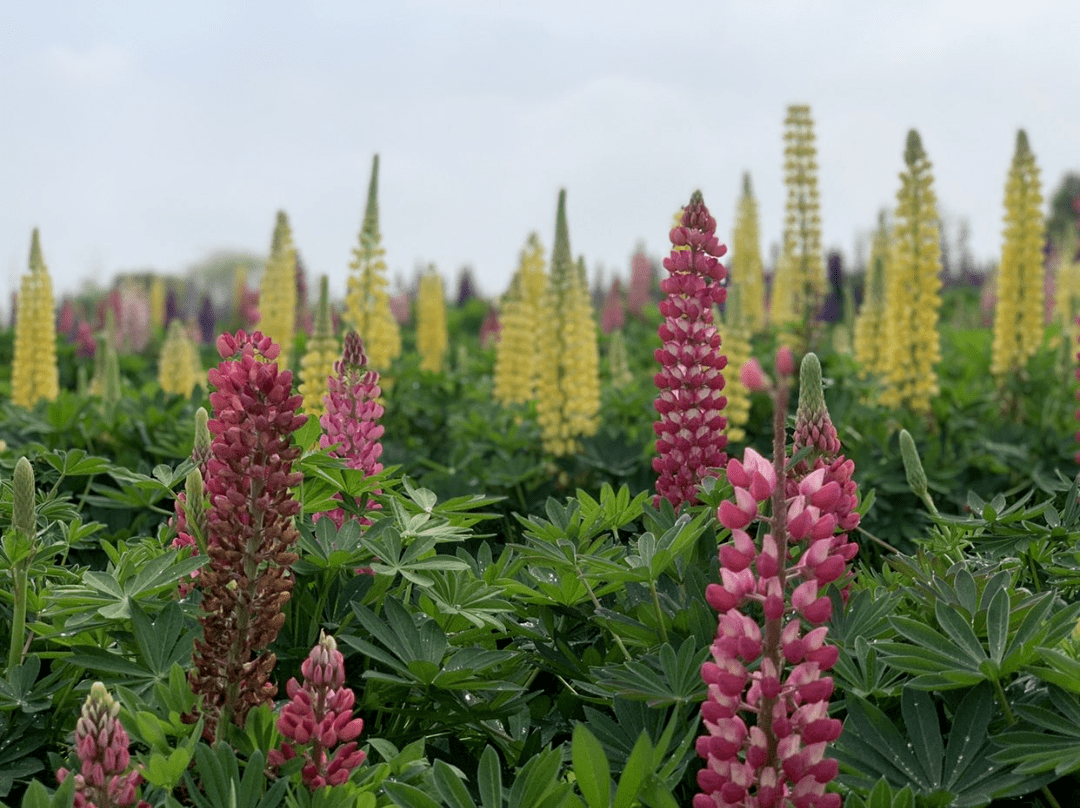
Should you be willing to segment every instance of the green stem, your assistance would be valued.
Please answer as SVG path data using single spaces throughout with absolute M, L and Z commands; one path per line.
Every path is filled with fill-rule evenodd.
M 1037 594 L 1042 591 L 1040 584 L 1034 559 L 1030 549 L 1025 555 L 1028 566 L 1030 571 L 1034 589 Z
M 1009 705 L 1005 694 L 999 679 L 995 677 L 993 683 L 996 695 L 1006 717 L 1008 724 L 1012 725 L 1016 723 L 1016 718 Z
M 28 591 L 28 564 L 24 561 L 13 566 L 13 577 L 14 581 L 13 592 L 14 599 L 12 624 L 7 667 L 9 672 L 21 663 L 25 637 L 25 620 Z
M 601 609 L 602 607 L 599 601 L 587 579 L 580 567 L 575 563 L 574 568 L 585 587 L 597 611 Z M 615 631 L 611 631 L 612 636 L 628 662 L 634 659 L 625 646 L 620 636 Z
M 1010 726 L 1016 723 L 1016 718 L 1009 705 L 1005 694 L 999 679 L 994 678 L 993 683 L 996 695 L 1006 717 L 1007 721 Z M 1062 808 L 1046 784 L 1041 787 L 1041 791 L 1048 804 L 1053 808 Z
M 1052 808 L 1061 808 L 1060 804 L 1046 785 L 1043 785 L 1041 789 L 1043 796 Z
M 885 541 L 873 535 L 860 526 L 857 529 L 863 534 L 869 538 L 869 539 L 888 551 L 898 554 L 900 551 Z
M 663 611 L 661 609 L 657 589 L 655 585 L 655 581 L 650 578 L 649 585 L 656 614 L 662 642 L 667 643 L 669 641 L 666 629 L 666 623 Z

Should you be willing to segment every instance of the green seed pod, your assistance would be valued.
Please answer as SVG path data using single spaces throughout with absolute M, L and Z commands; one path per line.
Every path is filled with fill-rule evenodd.
M 911 435 L 906 429 L 902 429 L 899 434 L 899 443 L 907 481 L 913 493 L 922 499 L 932 513 L 937 514 L 937 510 L 928 491 L 928 481 L 917 449 Z
M 188 473 L 185 484 L 185 516 L 189 533 L 194 538 L 201 553 L 205 554 L 207 550 L 206 541 L 206 514 L 208 505 L 205 495 L 203 479 L 199 469 L 195 468 Z
M 206 408 L 200 407 L 196 413 L 195 419 L 196 423 L 192 459 L 200 468 L 204 467 L 211 454 L 211 435 L 208 428 L 208 414 Z
M 33 469 L 30 462 L 23 456 L 17 463 L 14 471 L 12 527 L 28 538 L 32 539 L 36 532 L 35 499 L 35 482 Z

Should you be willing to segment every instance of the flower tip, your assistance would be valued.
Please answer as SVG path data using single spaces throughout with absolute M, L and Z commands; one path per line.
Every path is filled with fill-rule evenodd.
M 772 382 L 764 373 L 759 361 L 755 358 L 751 358 L 742 365 L 739 372 L 739 378 L 741 383 L 748 389 L 753 392 L 766 392 L 771 388 Z
M 790 347 L 786 346 L 782 346 L 777 350 L 775 364 L 776 372 L 781 376 L 790 376 L 794 374 L 795 368 L 795 363 L 793 353 Z

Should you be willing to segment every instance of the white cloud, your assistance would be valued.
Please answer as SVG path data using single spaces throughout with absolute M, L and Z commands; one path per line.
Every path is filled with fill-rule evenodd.
M 98 44 L 81 49 L 55 44 L 45 48 L 42 55 L 47 71 L 59 82 L 75 89 L 96 91 L 112 89 L 127 82 L 134 70 L 134 62 L 130 55 L 112 45 Z

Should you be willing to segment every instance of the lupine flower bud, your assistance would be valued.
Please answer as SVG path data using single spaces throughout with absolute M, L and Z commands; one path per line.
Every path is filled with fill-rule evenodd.
M 28 539 L 33 539 L 36 534 L 35 495 L 35 479 L 32 465 L 26 457 L 20 457 L 16 464 L 13 478 L 12 527 Z
M 669 232 L 673 248 L 663 265 L 672 275 L 660 284 L 667 296 L 660 304 L 660 312 L 665 318 L 658 331 L 663 344 L 654 354 L 662 369 L 654 376 L 659 392 L 654 406 L 661 418 L 655 423 L 657 456 L 652 467 L 658 473 L 656 503 L 665 498 L 677 509 L 684 503 L 697 503 L 697 487 L 703 478 L 716 475 L 727 462 L 724 409 L 726 399 L 722 392 L 725 382 L 722 372 L 727 360 L 720 352 L 720 335 L 713 324 L 712 305 L 725 302 L 724 279 L 727 271 L 718 259 L 727 251 L 715 238 L 716 225 L 699 192 L 695 192 L 682 214 L 681 224 Z
M 764 373 L 760 363 L 756 358 L 751 357 L 744 363 L 740 369 L 740 380 L 745 387 L 753 392 L 766 392 L 772 388 L 772 381 Z
M 339 785 L 348 780 L 353 770 L 365 760 L 366 754 L 359 750 L 355 740 L 363 730 L 363 719 L 353 717 L 352 707 L 356 699 L 353 691 L 345 686 L 344 660 L 333 637 L 321 632 L 319 641 L 302 664 L 303 686 L 292 677 L 286 685 L 290 700 L 283 708 L 277 725 L 280 733 L 288 740 L 269 752 L 268 762 L 276 767 L 299 755 L 307 762 L 301 772 L 305 785 L 312 790 L 325 786 Z
M 101 682 L 95 682 L 84 704 L 75 731 L 75 746 L 80 762 L 80 772 L 73 774 L 76 782 L 74 805 L 78 808 L 124 808 L 133 804 L 137 798 L 136 789 L 143 778 L 137 768 L 130 769 L 129 737 L 118 718 L 120 704 L 115 701 Z M 72 772 L 64 767 L 57 770 L 57 782 L 63 783 Z M 139 801 L 139 808 L 149 807 L 147 802 Z
M 820 362 L 815 354 L 809 352 L 803 359 L 800 370 L 800 392 L 793 440 L 797 448 L 811 447 L 816 455 L 832 458 L 839 454 L 840 444 L 836 430 L 832 423 L 824 400 L 822 379 Z M 805 459 L 800 465 L 803 473 L 810 467 Z

